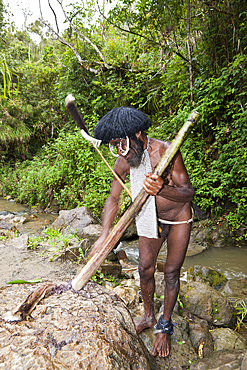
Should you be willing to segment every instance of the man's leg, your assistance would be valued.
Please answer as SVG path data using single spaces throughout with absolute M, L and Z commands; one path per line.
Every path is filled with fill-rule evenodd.
M 143 237 L 139 237 L 139 267 L 140 283 L 142 296 L 144 303 L 144 315 L 136 324 L 136 329 L 138 333 L 147 328 L 153 327 L 156 323 L 154 312 L 154 306 L 153 302 L 155 287 L 154 275 L 156 264 L 157 257 L 160 249 L 165 238 L 154 239 Z
M 189 241 L 191 226 L 191 224 L 182 224 L 178 225 L 172 225 L 167 239 L 167 257 L 164 274 L 165 280 L 164 308 L 164 312 L 163 316 L 165 320 L 169 321 L 171 319 L 171 315 L 178 296 L 180 284 L 180 270 L 184 261 Z M 169 355 L 170 349 L 170 334 L 157 333 L 157 338 L 154 344 L 152 354 L 154 356 L 158 354 L 161 357 L 165 357 Z

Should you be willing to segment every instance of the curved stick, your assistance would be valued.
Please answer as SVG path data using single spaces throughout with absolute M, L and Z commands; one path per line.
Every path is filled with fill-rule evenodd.
M 94 147 L 114 176 L 124 189 L 131 198 L 131 193 L 130 191 L 123 182 L 113 169 L 111 167 L 103 156 L 101 152 L 99 151 L 98 147 L 101 143 L 101 140 L 96 139 L 90 136 L 87 128 L 84 121 L 75 104 L 75 99 L 71 94 L 67 96 L 65 100 L 65 104 L 71 115 L 77 123 L 79 127 L 81 130 L 81 134 L 87 141 L 91 142 Z

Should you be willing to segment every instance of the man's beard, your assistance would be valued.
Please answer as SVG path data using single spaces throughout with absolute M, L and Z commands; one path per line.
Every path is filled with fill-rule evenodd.
M 135 149 L 131 149 L 135 151 L 135 156 L 131 158 L 127 159 L 127 161 L 131 167 L 133 167 L 137 168 L 140 164 L 142 159 L 143 151 L 143 142 L 140 140 L 135 138 L 131 140 L 133 140 L 135 141 L 137 145 Z

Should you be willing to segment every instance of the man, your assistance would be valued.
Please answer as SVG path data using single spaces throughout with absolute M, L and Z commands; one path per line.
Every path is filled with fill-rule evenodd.
M 190 203 L 195 195 L 180 153 L 177 153 L 167 171 L 161 177 L 155 174 L 155 168 L 164 152 L 169 148 L 170 143 L 155 139 L 150 139 L 146 133 L 152 122 L 144 113 L 129 107 L 115 108 L 104 116 L 95 127 L 94 132 L 95 138 L 102 140 L 102 143 L 109 143 L 111 152 L 118 157 L 115 163 L 114 170 L 124 182 L 126 175 L 130 174 L 132 198 L 136 196 L 142 187 L 150 195 L 141 212 L 136 219 L 139 242 L 139 269 L 141 290 L 144 303 L 144 315 L 136 324 L 137 334 L 147 328 L 155 327 L 157 337 L 153 347 L 152 354 L 162 357 L 168 356 L 170 351 L 170 336 L 173 332 L 173 325 L 171 321 L 171 315 L 178 296 L 180 283 L 180 272 L 186 253 L 189 241 L 192 219 Z M 153 301 L 155 289 L 154 275 L 157 257 L 165 238 L 167 238 L 167 257 L 164 272 L 165 281 L 164 306 L 164 312 L 157 323 L 155 318 Z M 103 231 L 90 252 L 90 256 L 97 252 L 108 235 L 119 208 L 119 197 L 123 188 L 114 177 L 110 194 L 105 204 L 103 218 Z

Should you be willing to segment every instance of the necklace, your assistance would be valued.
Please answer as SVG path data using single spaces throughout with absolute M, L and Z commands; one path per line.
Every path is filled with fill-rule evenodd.
M 148 151 L 150 146 L 150 137 L 147 136 L 147 147 L 144 149 Z

